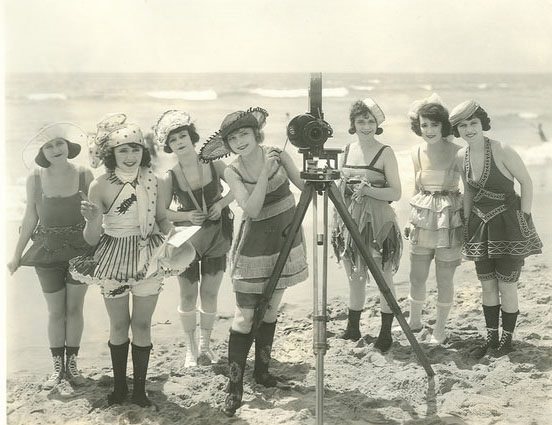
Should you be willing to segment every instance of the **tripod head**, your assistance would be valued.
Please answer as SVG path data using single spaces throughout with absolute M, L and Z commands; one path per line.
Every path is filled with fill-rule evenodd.
M 336 180 L 340 178 L 340 173 L 337 168 L 338 160 L 338 154 L 343 151 L 339 149 L 324 149 L 323 146 L 327 139 L 333 136 L 333 130 L 330 125 L 324 120 L 324 116 L 322 110 L 322 77 L 321 73 L 312 73 L 310 77 L 309 98 L 309 112 L 294 117 L 289 123 L 287 127 L 287 135 L 291 143 L 295 146 L 299 148 L 299 153 L 303 154 L 303 170 L 301 173 L 301 179 L 312 181 L 325 181 Z M 319 160 L 323 160 L 327 163 L 323 168 L 318 165 Z

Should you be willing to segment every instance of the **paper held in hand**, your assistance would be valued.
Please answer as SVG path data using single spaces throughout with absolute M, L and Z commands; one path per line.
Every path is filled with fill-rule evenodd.
M 198 231 L 201 229 L 201 226 L 175 226 L 175 233 L 165 242 L 168 244 L 175 247 L 179 247 L 180 246 L 194 235 Z
M 194 261 L 196 254 L 195 250 L 189 240 L 202 226 L 189 226 L 187 227 L 175 227 L 175 233 L 164 241 L 162 245 L 155 250 L 150 259 L 149 266 L 146 274 L 146 278 L 159 275 L 163 276 L 170 275 L 177 275 L 184 271 Z

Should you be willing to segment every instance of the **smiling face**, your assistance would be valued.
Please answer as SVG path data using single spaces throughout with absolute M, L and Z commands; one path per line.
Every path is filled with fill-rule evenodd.
M 167 139 L 167 144 L 173 152 L 179 155 L 195 152 L 193 143 L 189 133 L 188 129 L 181 129 L 181 130 L 170 133 Z
M 142 159 L 143 153 L 143 146 L 133 143 L 131 144 L 124 144 L 113 148 L 114 156 L 115 156 L 116 166 L 125 172 L 132 172 L 137 170 L 140 165 Z
M 423 139 L 429 144 L 433 144 L 439 142 L 442 138 L 442 122 L 435 121 L 421 115 L 419 118 L 421 134 Z
M 353 123 L 357 134 L 360 137 L 374 137 L 376 133 L 378 126 L 377 122 L 371 114 L 367 113 L 362 115 L 357 115 L 354 119 Z
M 460 121 L 457 126 L 457 129 L 460 136 L 462 138 L 467 142 L 474 142 L 482 140 L 484 139 L 482 124 L 480 119 L 476 117 L 472 117 L 465 120 Z
M 41 148 L 45 158 L 52 164 L 59 163 L 66 161 L 68 157 L 68 144 L 64 139 L 58 138 L 49 141 L 44 144 Z
M 227 141 L 228 145 L 233 152 L 240 155 L 247 155 L 254 151 L 258 144 L 255 135 L 253 128 L 249 127 L 243 127 L 230 133 L 227 137 Z

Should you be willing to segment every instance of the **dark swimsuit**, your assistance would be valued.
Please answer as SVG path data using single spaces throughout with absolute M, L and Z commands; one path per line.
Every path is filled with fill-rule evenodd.
M 190 241 L 197 253 L 196 259 L 182 275 L 192 282 L 197 282 L 199 278 L 199 261 L 201 261 L 201 274 L 216 274 L 220 271 L 226 271 L 226 256 L 231 246 L 233 227 L 233 213 L 227 205 L 221 212 L 221 217 L 217 220 L 208 220 L 203 223 L 200 230 L 191 237 Z M 191 191 L 197 203 L 201 205 L 204 197 L 207 209 L 222 198 L 222 188 L 219 177 L 212 162 L 210 168 L 212 180 L 203 187 Z M 196 207 L 187 190 L 182 190 L 179 186 L 178 181 L 173 171 L 169 170 L 171 178 L 173 199 L 178 205 L 177 211 L 194 211 Z M 191 222 L 174 222 L 176 226 L 189 226 Z

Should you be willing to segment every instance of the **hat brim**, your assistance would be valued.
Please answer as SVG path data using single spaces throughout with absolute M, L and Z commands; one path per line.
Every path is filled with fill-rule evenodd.
M 72 159 L 79 155 L 81 151 L 81 145 L 65 140 L 68 146 L 68 159 Z M 41 146 L 38 153 L 35 157 L 34 162 L 38 165 L 44 168 L 48 168 L 50 166 L 50 162 L 47 160 Z
M 232 132 L 241 128 L 248 127 L 262 129 L 266 123 L 268 112 L 262 108 L 257 107 L 255 108 L 250 108 L 246 111 L 240 112 L 233 121 L 221 127 L 221 129 L 208 138 L 200 150 L 199 156 L 202 161 L 209 162 L 224 157 L 229 156 L 232 152 L 227 145 L 224 140 Z
M 58 138 L 63 139 L 68 143 L 68 158 L 71 159 L 76 157 L 82 150 L 82 146 L 86 146 L 87 142 L 87 133 L 81 128 L 73 123 L 63 122 L 48 125 L 44 127 L 27 143 L 23 149 L 22 156 L 25 165 L 29 170 L 36 164 L 42 167 L 48 167 L 49 163 L 44 156 L 41 148 L 45 143 Z

